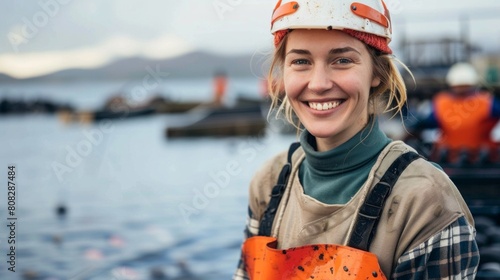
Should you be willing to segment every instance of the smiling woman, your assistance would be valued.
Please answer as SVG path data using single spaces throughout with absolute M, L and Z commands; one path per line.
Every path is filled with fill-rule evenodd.
M 250 185 L 249 212 L 240 265 L 233 279 L 474 279 L 479 262 L 479 257 L 472 215 L 453 182 L 438 168 L 418 155 L 414 149 L 402 142 L 390 140 L 378 126 L 378 115 L 390 111 L 400 113 L 406 102 L 406 87 L 395 64 L 389 44 L 392 38 L 392 25 L 388 9 L 382 0 L 336 1 L 312 0 L 283 1 L 279 0 L 273 12 L 271 30 L 274 36 L 275 50 L 269 74 L 270 94 L 273 100 L 272 105 L 285 114 L 290 122 L 298 118 L 297 127 L 303 127 L 299 142 L 291 145 L 289 151 L 278 154 L 267 162 L 255 176 Z M 284 93 L 276 85 L 284 85 Z

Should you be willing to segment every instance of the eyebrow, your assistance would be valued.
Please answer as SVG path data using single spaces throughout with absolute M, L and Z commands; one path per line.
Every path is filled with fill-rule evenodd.
M 342 47 L 344 48 L 339 48 L 331 49 L 329 52 L 330 55 L 335 54 L 340 54 L 350 52 L 355 52 L 359 54 L 361 54 L 360 52 L 355 49 L 351 47 Z M 302 49 L 291 49 L 286 55 L 293 53 L 298 54 L 306 55 L 310 55 L 311 54 L 310 51 Z
M 301 49 L 294 49 L 290 50 L 290 51 L 286 53 L 286 55 L 294 53 L 297 54 L 309 55 L 311 54 L 310 51 Z
M 328 54 L 339 54 L 349 52 L 355 52 L 359 54 L 361 54 L 360 52 L 355 49 L 351 47 L 346 47 L 342 48 L 331 49 Z

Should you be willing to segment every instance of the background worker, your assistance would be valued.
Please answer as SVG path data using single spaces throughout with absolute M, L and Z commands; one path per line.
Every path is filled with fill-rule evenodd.
M 431 112 L 425 116 L 418 116 L 415 123 L 408 125 L 410 134 L 418 136 L 425 129 L 439 129 L 440 134 L 433 148 L 431 157 L 435 157 L 445 151 L 449 154 L 445 160 L 453 162 L 457 160 L 460 153 L 466 152 L 469 156 L 469 160 L 475 161 L 480 151 L 487 151 L 490 160 L 495 160 L 497 156 L 499 145 L 493 138 L 492 132 L 500 117 L 500 100 L 489 92 L 482 89 L 479 76 L 474 67 L 468 63 L 457 63 L 452 66 L 447 73 L 446 80 L 449 88 L 436 94 L 432 101 Z
M 218 71 L 214 73 L 213 82 L 213 92 L 214 104 L 217 106 L 222 106 L 224 103 L 224 99 L 226 94 L 228 82 L 227 74 L 223 71 Z

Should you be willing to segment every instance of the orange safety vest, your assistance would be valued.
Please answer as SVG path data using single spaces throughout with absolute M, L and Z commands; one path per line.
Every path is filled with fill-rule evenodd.
M 243 255 L 245 259 L 246 271 L 251 280 L 264 280 L 323 279 L 387 279 L 380 268 L 378 261 L 377 256 L 369 252 L 345 246 L 320 244 L 303 246 L 284 250 L 276 249 L 276 238 L 263 236 L 255 236 L 246 240 L 243 247 Z
M 475 150 L 484 147 L 494 148 L 496 144 L 492 141 L 491 132 L 496 124 L 496 120 L 490 118 L 492 102 L 491 96 L 486 92 L 481 92 L 474 95 L 465 97 L 457 97 L 449 93 L 439 93 L 434 100 L 435 114 L 440 125 L 441 135 L 438 141 L 438 146 L 452 149 L 464 149 Z
M 213 83 L 214 89 L 214 100 L 216 104 L 221 104 L 227 89 L 227 85 L 228 81 L 227 82 L 227 77 L 223 76 L 216 76 L 214 79 L 214 85 Z

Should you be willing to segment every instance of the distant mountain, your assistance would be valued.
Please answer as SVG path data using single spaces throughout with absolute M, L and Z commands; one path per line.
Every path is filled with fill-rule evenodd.
M 217 71 L 225 71 L 229 76 L 236 77 L 248 77 L 257 75 L 262 76 L 264 72 L 267 57 L 261 54 L 252 54 L 228 56 L 220 55 L 204 52 L 192 52 L 184 55 L 167 59 L 156 60 L 139 57 L 125 58 L 95 69 L 69 69 L 38 77 L 17 80 L 6 75 L 0 73 L 0 81 L 47 81 L 77 79 L 87 79 L 91 80 L 102 79 L 141 79 L 147 75 L 152 71 L 157 71 L 164 75 L 167 73 L 169 78 L 210 77 Z
M 7 81 L 16 81 L 18 80 L 8 75 L 1 73 L 0 74 L 0 82 Z

